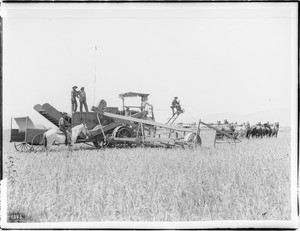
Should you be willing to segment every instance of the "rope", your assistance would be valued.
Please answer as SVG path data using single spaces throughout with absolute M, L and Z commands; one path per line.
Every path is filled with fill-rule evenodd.
M 159 109 L 155 108 L 155 111 L 169 111 L 171 109 Z

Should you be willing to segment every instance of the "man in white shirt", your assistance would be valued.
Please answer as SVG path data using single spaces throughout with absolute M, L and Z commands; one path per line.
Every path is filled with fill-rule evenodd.
M 88 108 L 86 100 L 86 92 L 84 91 L 84 87 L 81 87 L 81 89 L 79 93 L 80 107 L 80 112 L 84 111 L 83 110 L 83 106 L 85 107 L 85 111 L 88 112 Z

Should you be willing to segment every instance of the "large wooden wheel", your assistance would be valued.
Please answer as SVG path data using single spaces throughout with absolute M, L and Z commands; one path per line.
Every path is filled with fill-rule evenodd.
M 14 143 L 14 146 L 17 151 L 22 152 L 27 152 L 31 151 L 31 145 L 28 143 L 23 142 L 21 143 Z

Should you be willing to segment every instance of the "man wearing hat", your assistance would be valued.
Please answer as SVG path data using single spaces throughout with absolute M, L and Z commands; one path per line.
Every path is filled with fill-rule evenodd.
M 180 103 L 178 100 L 178 99 L 177 95 L 176 98 L 175 96 L 172 102 L 171 108 L 174 116 L 174 113 L 175 115 L 174 109 L 175 107 L 177 111 L 175 112 L 178 114 L 182 112 L 181 108 Z
M 71 93 L 71 100 L 72 108 L 72 112 L 76 112 L 77 110 L 78 105 L 77 103 L 77 99 L 75 98 L 78 98 L 79 91 L 75 90 L 77 89 L 77 86 L 73 86 Z
M 65 144 L 67 145 L 71 143 L 70 139 L 71 137 L 71 132 L 69 124 L 67 121 L 67 119 L 68 117 L 66 112 L 63 112 L 58 124 L 59 126 L 59 130 L 63 132 L 66 138 L 65 140 Z
M 79 93 L 80 108 L 80 112 L 82 112 L 83 108 L 82 110 L 83 105 L 84 105 L 86 113 L 87 111 L 88 113 L 88 107 L 86 101 L 86 92 L 84 91 L 84 87 L 81 87 L 81 89 Z

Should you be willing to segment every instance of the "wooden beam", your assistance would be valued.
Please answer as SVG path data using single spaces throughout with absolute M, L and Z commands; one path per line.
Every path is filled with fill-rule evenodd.
M 92 110 L 93 111 L 95 112 L 117 120 L 129 121 L 139 123 L 156 126 L 156 127 L 160 127 L 172 130 L 183 132 L 195 132 L 195 129 L 181 128 L 169 125 L 163 124 L 164 123 L 155 122 L 151 120 L 140 119 L 126 116 L 116 114 L 105 112 L 101 110 L 96 107 L 93 107 Z
M 219 129 L 209 125 L 210 124 L 203 123 L 205 122 L 200 121 L 200 123 L 206 126 L 215 130 L 220 133 L 224 134 L 226 136 L 235 140 L 237 140 L 241 142 L 239 139 L 227 133 L 222 131 Z

